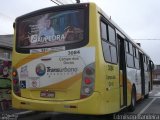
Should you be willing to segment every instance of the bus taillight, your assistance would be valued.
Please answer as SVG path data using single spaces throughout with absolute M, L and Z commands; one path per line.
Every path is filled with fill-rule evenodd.
M 81 94 L 80 98 L 85 98 L 89 96 L 93 93 L 94 89 L 95 76 L 95 72 L 94 63 L 90 64 L 84 68 L 82 81 L 81 90 Z
M 20 88 L 18 75 L 17 71 L 14 67 L 13 69 L 12 74 L 12 78 L 13 82 L 12 80 L 13 86 L 13 91 L 17 96 L 21 96 L 20 92 Z
M 92 80 L 91 79 L 87 77 L 86 79 L 85 77 L 85 84 L 91 84 Z

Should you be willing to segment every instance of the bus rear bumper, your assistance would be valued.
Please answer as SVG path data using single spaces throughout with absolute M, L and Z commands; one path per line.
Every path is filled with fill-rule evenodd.
M 13 92 L 12 97 L 12 104 L 13 108 L 22 109 L 32 110 L 39 111 L 48 111 L 61 112 L 68 113 L 85 114 L 106 114 L 104 104 L 102 104 L 102 100 L 101 99 L 102 97 L 100 93 L 96 92 L 94 92 L 90 97 L 78 100 L 68 101 L 44 101 L 28 99 L 27 98 L 23 98 L 16 96 Z

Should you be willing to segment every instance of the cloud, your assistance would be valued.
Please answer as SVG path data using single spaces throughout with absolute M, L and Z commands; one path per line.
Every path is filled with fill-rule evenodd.
M 2 17 L 0 20 L 0 24 L 1 22 L 0 27 L 1 28 L 0 31 L 1 35 L 4 34 L 13 34 L 13 21 L 12 20 L 8 20 L 7 18 Z

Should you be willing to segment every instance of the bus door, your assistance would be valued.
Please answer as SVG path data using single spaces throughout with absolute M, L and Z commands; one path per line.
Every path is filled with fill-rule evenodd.
M 144 54 L 140 53 L 140 63 L 141 77 L 141 92 L 143 97 L 145 94 L 145 77 L 144 74 L 145 76 L 144 71 L 144 62 L 143 55 Z
M 127 83 L 126 68 L 126 61 L 125 57 L 126 59 L 125 55 L 126 57 L 125 52 L 125 42 L 124 38 L 123 38 L 118 35 L 119 47 L 119 64 L 120 72 L 119 70 L 120 74 L 119 73 L 120 77 L 120 100 L 121 102 L 120 107 L 123 107 L 127 105 Z

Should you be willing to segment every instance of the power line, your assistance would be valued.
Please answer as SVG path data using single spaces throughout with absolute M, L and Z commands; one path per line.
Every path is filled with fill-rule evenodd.
M 50 0 L 53 2 L 57 5 L 72 4 L 75 2 L 72 2 L 77 0 Z
M 82 1 L 78 0 L 50 0 L 53 2 L 57 5 L 61 5 L 68 4 L 80 3 Z
M 62 3 L 61 0 L 56 0 L 56 2 L 61 3 L 59 4 L 63 5 L 63 1 Z
M 61 5 L 59 4 L 53 0 L 50 0 L 53 2 L 57 5 Z

